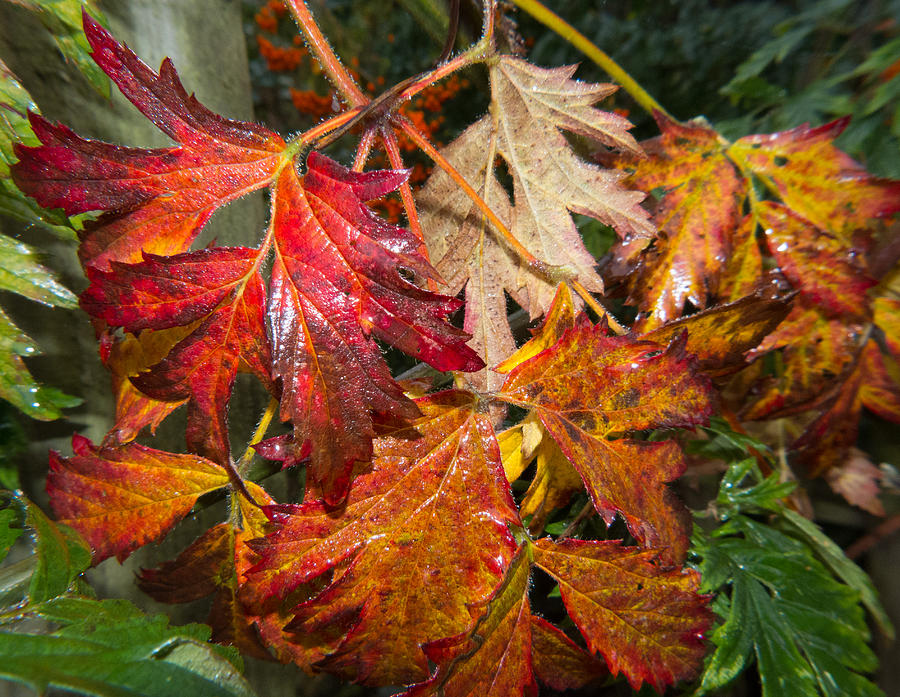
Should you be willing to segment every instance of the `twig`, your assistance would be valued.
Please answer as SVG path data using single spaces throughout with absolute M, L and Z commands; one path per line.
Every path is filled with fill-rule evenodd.
M 845 554 L 849 559 L 854 560 L 859 558 L 881 541 L 900 530 L 900 513 L 897 513 L 883 521 L 868 533 L 846 548 Z

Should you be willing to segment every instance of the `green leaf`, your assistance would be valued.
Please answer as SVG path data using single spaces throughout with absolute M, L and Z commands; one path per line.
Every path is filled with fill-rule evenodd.
M 62 409 L 78 405 L 81 401 L 54 388 L 42 386 L 36 383 L 22 361 L 22 356 L 34 356 L 38 354 L 38 347 L 13 324 L 4 312 L 0 309 L 0 398 L 5 399 L 26 414 L 36 419 L 51 420 L 58 418 L 62 415 Z
M 41 693 L 51 686 L 100 697 L 169 697 L 173 695 L 190 695 L 194 697 L 252 697 L 253 693 L 233 661 L 238 655 L 232 650 L 219 650 L 207 642 L 211 630 L 204 625 L 168 626 L 168 618 L 161 615 L 147 616 L 125 600 L 100 601 L 83 598 L 63 598 L 46 602 L 33 610 L 31 616 L 54 623 L 59 628 L 49 634 L 0 631 L 0 676 L 29 686 Z
M 32 130 L 26 113 L 30 111 L 37 113 L 38 109 L 31 97 L 4 63 L 0 59 L 0 214 L 31 224 L 39 224 L 63 238 L 75 240 L 77 237 L 61 210 L 44 210 L 32 199 L 26 196 L 17 188 L 9 177 L 10 167 L 16 160 L 13 147 L 16 142 L 31 146 L 41 145 Z
M 23 532 L 22 527 L 14 527 L 13 524 L 19 521 L 20 517 L 17 511 L 11 508 L 0 509 L 0 563 L 6 557 L 13 544 Z
M 35 533 L 35 544 L 34 549 L 37 560 L 37 566 L 31 580 L 28 593 L 30 604 L 38 603 L 63 594 L 71 588 L 75 580 L 90 564 L 90 551 L 77 533 L 69 527 L 51 521 L 36 505 L 25 500 L 25 525 Z
M 50 270 L 36 262 L 37 254 L 32 248 L 5 235 L 0 234 L 0 290 L 8 290 L 38 302 L 53 306 L 72 308 L 77 307 L 77 298 L 73 293 L 56 281 Z
M 740 512 L 757 512 L 761 510 L 777 511 L 783 508 L 781 501 L 796 488 L 796 482 L 780 482 L 775 474 L 763 479 L 754 457 L 731 464 L 723 477 L 716 503 L 725 518 Z M 745 487 L 739 486 L 749 478 L 755 479 L 756 483 Z
M 821 561 L 837 576 L 849 586 L 858 592 L 864 605 L 872 615 L 880 630 L 890 639 L 894 639 L 895 631 L 890 619 L 881 603 L 876 590 L 871 580 L 863 570 L 845 555 L 842 549 L 826 535 L 812 522 L 791 510 L 785 509 L 782 514 L 786 528 L 806 541 Z
M 711 636 L 716 649 L 707 664 L 701 684 L 700 695 L 721 688 L 733 680 L 748 664 L 752 651 L 755 656 L 765 697 L 837 697 L 841 695 L 876 697 L 882 694 L 878 688 L 859 673 L 872 672 L 877 666 L 876 658 L 866 643 L 869 636 L 856 590 L 835 580 L 804 543 L 768 526 L 739 515 L 732 520 L 730 528 L 743 536 L 696 536 L 698 554 L 703 558 L 699 565 L 704 578 L 705 591 L 730 586 L 730 603 L 716 603 L 715 610 L 723 613 L 724 622 Z
M 110 86 L 108 78 L 91 57 L 90 48 L 82 28 L 82 8 L 89 11 L 92 16 L 107 27 L 107 22 L 93 0 L 12 0 L 15 2 L 36 12 L 42 23 L 52 34 L 61 52 L 67 60 L 73 62 L 80 71 L 100 94 L 108 98 L 110 94 Z

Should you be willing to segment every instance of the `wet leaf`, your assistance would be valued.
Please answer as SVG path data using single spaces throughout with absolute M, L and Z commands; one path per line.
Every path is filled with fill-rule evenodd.
M 47 487 L 52 506 L 59 519 L 79 532 L 91 548 L 95 564 L 114 554 L 121 562 L 137 548 L 164 535 L 189 512 L 200 495 L 225 486 L 229 480 L 226 471 L 214 463 L 198 456 L 167 453 L 134 443 L 116 447 L 96 447 L 85 438 L 76 434 L 73 438 L 74 456 L 66 458 L 53 450 L 50 455 L 50 471 Z
M 712 620 L 706 597 L 699 595 L 699 574 L 692 570 L 662 570 L 654 561 L 656 552 L 621 546 L 619 542 L 593 542 L 567 539 L 556 542 L 542 538 L 534 547 L 535 563 L 550 574 L 559 584 L 566 608 L 587 642 L 589 650 L 602 654 L 613 675 L 623 672 L 633 689 L 638 689 L 645 680 L 660 691 L 667 685 L 699 675 L 705 649 L 702 639 Z
M 170 254 L 184 251 L 219 205 L 268 184 L 283 159 L 284 142 L 279 136 L 255 124 L 229 120 L 212 113 L 185 91 L 169 59 L 163 62 L 157 74 L 86 14 L 83 25 L 96 62 L 135 106 L 164 133 L 179 143 L 176 147 L 142 150 L 83 139 L 63 125 L 53 124 L 35 114 L 31 114 L 32 127 L 43 145 L 36 147 L 16 146 L 15 153 L 21 160 L 11 168 L 16 185 L 45 207 L 60 207 L 69 215 L 90 211 L 107 211 L 97 222 L 87 225 L 79 252 L 83 265 L 107 270 L 111 261 L 140 262 L 143 253 Z
M 596 509 L 609 524 L 618 512 L 622 515 L 633 535 L 644 544 L 665 549 L 666 558 L 678 564 L 685 556 L 690 523 L 686 509 L 665 486 L 680 475 L 686 466 L 679 446 L 673 441 L 642 441 L 627 436 L 631 432 L 664 427 L 688 427 L 704 423 L 712 411 L 713 391 L 709 380 L 697 372 L 696 362 L 685 353 L 683 336 L 666 347 L 627 336 L 607 336 L 603 326 L 592 326 L 583 314 L 574 327 L 563 332 L 558 342 L 512 369 L 499 396 L 511 403 L 533 411 L 585 482 Z
M 288 628 L 302 646 L 316 646 L 322 655 L 316 666 L 374 685 L 421 681 L 430 675 L 422 645 L 467 631 L 475 621 L 469 611 L 494 593 L 516 549 L 507 527 L 519 521 L 503 472 L 490 418 L 478 411 L 474 395 L 450 390 L 417 401 L 423 416 L 410 428 L 376 438 L 371 469 L 356 477 L 339 516 L 312 490 L 300 506 L 272 507 L 270 514 L 278 529 L 271 536 L 250 543 L 262 559 L 249 573 L 244 598 L 259 615 L 283 605 L 296 617 Z

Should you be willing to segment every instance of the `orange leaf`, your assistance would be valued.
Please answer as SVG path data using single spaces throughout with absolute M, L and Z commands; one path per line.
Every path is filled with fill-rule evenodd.
M 537 697 L 538 689 L 533 675 L 531 638 L 532 620 L 528 598 L 529 578 L 529 556 L 523 549 L 513 561 L 503 585 L 497 590 L 470 636 L 452 637 L 427 644 L 425 648 L 428 658 L 439 666 L 435 673 L 429 680 L 402 693 L 402 697 L 423 697 L 430 694 L 451 697 L 482 696 Z
M 727 375 L 743 368 L 747 363 L 746 354 L 758 346 L 763 339 L 776 329 L 789 313 L 790 304 L 786 301 L 767 298 L 758 295 L 744 297 L 737 301 L 707 309 L 678 320 L 668 322 L 641 336 L 642 340 L 652 341 L 659 344 L 667 344 L 678 337 L 682 332 L 687 331 L 686 350 L 697 358 L 701 369 L 716 378 Z
M 663 570 L 654 562 L 655 552 L 620 546 L 619 542 L 592 542 L 568 539 L 556 542 L 544 538 L 534 545 L 534 562 L 552 576 L 559 584 L 564 604 L 587 642 L 589 649 L 603 655 L 613 675 L 623 672 L 634 690 L 647 680 L 660 693 L 666 685 L 695 677 L 700 671 L 705 650 L 703 639 L 713 620 L 707 598 L 698 594 L 700 578 L 696 571 L 688 569 Z
M 691 515 L 664 485 L 684 472 L 685 463 L 679 446 L 674 441 L 638 441 L 624 436 L 611 441 L 610 437 L 653 428 L 694 426 L 705 422 L 711 413 L 714 394 L 709 379 L 697 372 L 696 361 L 686 354 L 683 336 L 664 349 L 660 345 L 628 336 L 606 336 L 603 326 L 592 326 L 583 314 L 575 327 L 564 332 L 556 344 L 513 368 L 498 397 L 524 408 L 533 409 L 585 483 L 594 505 L 608 523 L 620 512 L 633 535 L 645 545 L 664 548 L 667 559 L 679 564 L 686 554 Z
M 59 520 L 77 530 L 91 547 L 95 564 L 112 555 L 122 561 L 138 547 L 161 538 L 190 511 L 199 496 L 225 486 L 229 480 L 227 472 L 215 463 L 197 456 L 166 453 L 133 443 L 117 447 L 96 447 L 87 439 L 76 434 L 72 437 L 74 456 L 67 458 L 54 451 L 50 453 L 50 470 L 47 486 L 51 504 Z
M 815 128 L 806 125 L 778 133 L 746 136 L 735 142 L 728 150 L 728 155 L 742 166 L 772 181 L 785 205 L 820 229 L 830 232 L 846 243 L 851 242 L 851 235 L 859 229 L 870 227 L 874 219 L 883 218 L 900 210 L 900 182 L 874 178 L 864 168 L 834 146 L 833 142 L 848 125 L 849 116 Z
M 270 513 L 279 530 L 265 538 L 251 543 L 262 559 L 248 575 L 245 598 L 258 613 L 286 603 L 297 617 L 290 627 L 300 642 L 325 647 L 329 654 L 319 663 L 321 668 L 348 675 L 366 684 L 395 684 L 428 678 L 427 658 L 420 646 L 467 630 L 473 622 L 469 608 L 486 600 L 498 585 L 516 547 L 506 526 L 520 524 L 504 475 L 490 419 L 479 410 L 477 398 L 467 393 L 449 390 L 417 401 L 423 415 L 413 426 L 375 439 L 371 469 L 357 476 L 339 517 L 312 490 L 302 505 L 273 508 Z
M 660 194 L 653 219 L 661 234 L 629 280 L 632 299 L 648 316 L 642 328 L 649 329 L 680 316 L 687 301 L 697 308 L 705 308 L 709 296 L 716 293 L 726 262 L 732 254 L 732 236 L 740 218 L 740 208 L 747 186 L 725 154 L 720 137 L 716 131 L 700 123 L 678 124 L 657 112 L 656 117 L 662 136 L 642 144 L 648 158 L 622 157 L 617 164 L 634 172 L 628 181 L 634 188 Z

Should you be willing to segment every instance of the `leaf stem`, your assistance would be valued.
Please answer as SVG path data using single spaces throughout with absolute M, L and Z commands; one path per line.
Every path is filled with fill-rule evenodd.
M 553 266 L 536 258 L 524 247 L 475 190 L 453 166 L 430 142 L 413 124 L 403 117 L 398 117 L 395 121 L 414 142 L 424 152 L 460 186 L 494 227 L 503 239 L 527 266 L 535 272 L 556 283 L 571 279 L 576 275 L 569 266 Z
M 253 458 L 255 452 L 252 446 L 260 442 L 264 437 L 279 406 L 279 401 L 273 397 L 270 400 L 265 411 L 262 416 L 259 423 L 242 456 L 236 465 L 237 471 L 243 476 L 246 470 Z
M 660 112 L 675 120 L 663 107 L 620 66 L 607 54 L 576 29 L 537 0 L 513 0 L 513 3 L 566 40 L 592 60 L 606 72 L 643 108 L 652 115 L 654 111 Z
M 284 0 L 308 42 L 311 50 L 322 67 L 324 71 L 346 102 L 352 106 L 363 106 L 369 101 L 341 62 L 324 36 L 306 4 L 305 0 Z
M 623 335 L 628 333 L 629 329 L 623 325 L 601 304 L 594 298 L 591 294 L 577 279 L 572 279 L 570 283 L 574 289 L 589 307 L 600 317 L 605 317 L 610 328 L 618 335 Z

